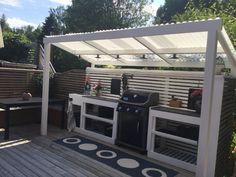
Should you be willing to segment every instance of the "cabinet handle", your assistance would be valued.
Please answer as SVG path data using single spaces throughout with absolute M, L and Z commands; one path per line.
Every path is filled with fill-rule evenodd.
M 137 132 L 139 132 L 139 128 L 140 124 L 138 120 L 137 127 Z

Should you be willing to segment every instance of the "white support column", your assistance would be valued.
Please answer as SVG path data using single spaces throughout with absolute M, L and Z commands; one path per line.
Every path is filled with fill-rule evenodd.
M 197 160 L 196 177 L 209 177 L 211 176 L 207 176 L 207 167 L 208 153 L 209 133 L 211 113 L 212 106 L 213 102 L 212 103 L 214 85 L 215 69 L 216 60 L 217 44 L 217 30 L 219 29 L 212 29 L 208 31 L 207 47 L 206 54 L 205 70 L 204 77 L 203 91 L 201 115 L 201 119 L 199 133 L 198 157 Z
M 47 131 L 48 117 L 48 108 L 49 84 L 49 74 L 50 68 L 49 64 L 50 60 L 51 44 L 50 43 L 46 43 L 44 48 L 45 52 L 44 64 L 43 77 L 43 84 L 42 101 L 42 105 L 41 122 L 41 135 L 47 135 Z
M 215 80 L 213 95 L 213 101 L 211 118 L 211 122 L 209 132 L 210 130 L 209 143 L 208 150 L 209 156 L 208 154 L 207 171 L 207 176 L 210 177 L 214 177 L 215 175 L 215 169 L 217 154 L 218 141 L 220 124 L 221 115 L 222 105 L 223 96 L 224 88 L 224 76 L 217 76 L 216 75 Z

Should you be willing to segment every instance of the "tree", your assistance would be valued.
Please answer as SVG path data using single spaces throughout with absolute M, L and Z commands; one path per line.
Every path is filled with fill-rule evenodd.
M 68 32 L 87 32 L 99 30 L 119 28 L 126 27 L 138 26 L 143 25 L 149 20 L 150 14 L 144 12 L 144 8 L 148 3 L 153 2 L 148 0 L 115 0 L 117 1 L 111 0 L 72 0 L 72 6 L 68 7 L 68 8 L 65 12 L 65 16 L 64 21 Z
M 201 8 L 203 5 L 207 8 L 213 4 L 215 0 L 190 0 L 192 1 L 186 0 L 166 0 L 164 5 L 160 7 L 157 11 L 155 19 L 154 24 L 168 23 L 173 21 L 173 16 L 177 15 L 175 14 L 180 14 L 184 13 L 186 9 L 185 8 L 190 1 L 194 7 L 197 8 Z
M 5 17 L 4 13 L 0 19 L 0 22 L 3 29 L 3 38 L 4 40 L 5 48 L 1 49 L 0 52 L 0 59 L 14 62 L 27 63 L 35 63 L 34 61 L 36 53 L 35 49 L 38 37 L 41 30 L 40 26 L 36 29 L 35 30 L 33 26 L 26 26 L 19 28 L 13 28 L 12 30 L 6 20 L 6 15 Z
M 52 46 L 51 50 L 52 56 L 51 60 L 54 67 L 57 72 L 63 72 L 70 69 L 79 68 L 83 69 L 87 66 L 87 62 L 83 60 L 79 60 L 78 57 L 75 56 L 69 53 L 54 46 Z M 64 20 L 64 15 L 65 15 L 64 11 L 64 7 L 58 7 L 55 9 L 50 9 L 48 18 L 47 16 L 43 24 L 42 28 L 41 33 L 39 36 L 39 43 L 43 45 L 43 40 L 44 36 L 49 35 L 56 35 L 64 33 L 65 29 Z
M 44 23 L 43 24 L 41 34 L 39 36 L 39 40 L 38 38 L 39 43 L 43 44 L 43 38 L 47 35 L 58 35 L 62 33 L 60 32 L 62 32 L 59 24 L 56 18 L 55 14 L 51 13 L 50 14 L 48 17 L 47 16 Z
M 182 13 L 183 12 L 186 5 L 188 1 L 189 0 L 177 0 L 179 1 L 173 0 L 166 0 L 164 5 L 160 7 L 157 11 L 155 19 L 154 24 L 159 24 L 164 23 L 171 22 L 172 16 L 173 16 L 178 13 Z
M 193 5 L 192 1 L 189 2 L 186 7 L 186 11 L 184 13 L 180 14 L 176 14 L 176 15 L 172 17 L 172 20 L 177 22 L 199 20 L 213 18 L 219 17 L 223 19 L 224 25 L 225 28 L 235 48 L 236 46 L 236 11 L 235 7 L 236 3 L 235 0 L 229 0 L 223 1 L 219 0 L 215 0 L 215 1 L 211 6 L 207 8 L 204 4 L 199 7 L 198 8 Z
M 1 48 L 0 51 L 0 59 L 8 61 L 13 62 L 25 63 L 28 62 L 28 56 L 30 49 L 30 42 L 28 38 L 23 34 L 17 34 L 13 32 L 9 32 L 5 31 L 3 33 L 4 44 L 4 48 Z
M 152 0 L 117 0 L 115 4 L 116 8 L 118 9 L 118 13 L 124 26 L 127 27 L 133 27 L 146 25 L 147 21 L 150 20 L 151 14 L 145 11 L 144 10 L 145 6 L 149 5 L 154 1 Z
M 84 60 L 83 59 L 71 54 L 71 53 L 66 52 L 61 49 L 58 48 L 54 46 L 52 46 L 52 52 L 53 50 L 52 57 L 52 63 L 54 67 L 57 72 L 62 72 L 67 71 L 71 69 L 85 69 L 88 65 L 89 67 L 89 63 Z
M 23 34 L 33 43 L 37 43 L 37 41 L 39 37 L 39 36 L 41 33 L 41 26 L 38 26 L 35 30 L 33 26 L 27 25 L 29 26 L 24 26 L 20 28 L 16 28 L 11 30 L 16 33 Z
M 11 27 L 10 29 L 9 25 L 6 20 L 6 17 L 3 13 L 0 19 L 0 24 L 3 32 L 6 31 L 11 31 Z

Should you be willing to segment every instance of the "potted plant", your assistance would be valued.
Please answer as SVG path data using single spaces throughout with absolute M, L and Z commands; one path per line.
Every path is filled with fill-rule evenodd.
M 100 79 L 95 86 L 94 89 L 94 91 L 96 96 L 101 96 L 102 85 Z

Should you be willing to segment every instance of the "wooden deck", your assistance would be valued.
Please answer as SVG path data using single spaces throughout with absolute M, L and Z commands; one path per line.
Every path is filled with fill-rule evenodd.
M 29 125 L 11 128 L 11 139 L 7 141 L 0 140 L 0 177 L 41 177 L 88 177 L 123 177 L 128 176 L 118 171 L 96 161 L 92 159 L 53 142 L 53 140 L 64 137 L 75 135 L 75 133 L 70 133 L 66 131 L 63 131 L 58 128 L 50 126 L 48 136 L 39 136 L 40 125 Z M 178 171 L 179 173 L 178 177 L 191 177 L 195 176 L 192 173 L 185 171 L 169 166 L 168 167 Z M 143 158 L 148 158 L 145 156 L 140 155 L 133 152 L 128 152 Z M 2 140 L 3 134 L 1 131 L 0 134 Z M 164 166 L 163 162 L 160 164 Z

